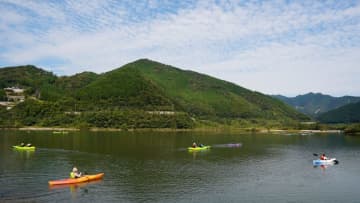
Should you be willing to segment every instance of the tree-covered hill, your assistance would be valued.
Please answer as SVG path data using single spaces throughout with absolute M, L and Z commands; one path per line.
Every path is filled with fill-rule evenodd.
M 360 102 L 356 102 L 358 103 L 352 103 L 341 107 L 334 110 L 329 111 L 320 115 L 318 118 L 319 121 L 326 123 L 360 123 Z
M 59 77 L 56 81 L 56 86 L 57 86 L 61 89 L 65 90 L 70 91 L 78 90 L 86 86 L 94 81 L 99 77 L 96 73 L 90 72 L 81 72 L 83 73 L 79 73 L 72 76 L 67 76 Z
M 170 110 L 171 107 L 171 103 L 167 97 L 163 95 L 162 91 L 154 84 L 149 80 L 144 77 L 135 69 L 124 66 L 124 67 L 105 73 L 85 87 L 79 90 L 75 98 L 84 101 L 90 101 L 105 105 L 100 108 L 137 108 L 151 110 L 159 110 L 163 109 Z
M 261 124 L 274 123 L 292 123 L 302 120 L 307 120 L 307 117 L 276 99 L 258 92 L 251 91 L 237 85 L 202 74 L 191 71 L 187 71 L 146 59 L 141 59 L 105 73 L 99 74 L 85 72 L 70 76 L 58 77 L 51 73 L 33 66 L 9 67 L 0 69 L 0 81 L 1 87 L 15 86 L 26 89 L 26 101 L 16 106 L 0 116 L 0 126 L 20 126 L 25 125 L 48 126 L 74 126 L 97 127 L 133 128 L 191 128 L 199 122 L 205 120 L 211 123 L 218 123 L 241 126 L 245 123 Z
M 180 106 L 188 112 L 197 116 L 235 118 L 254 119 L 258 118 L 275 120 L 288 119 L 293 119 L 297 120 L 306 118 L 305 116 L 295 111 L 277 100 L 258 92 L 251 91 L 237 85 L 205 75 L 190 71 L 186 71 L 170 66 L 146 59 L 142 59 L 129 64 L 124 67 L 138 70 L 146 78 L 152 81 L 160 87 L 172 101 L 176 101 L 177 106 Z
M 0 68 L 0 88 L 11 87 L 16 86 L 22 88 L 26 88 L 30 87 L 34 88 L 38 88 L 45 84 L 53 84 L 57 78 L 58 77 L 51 73 L 31 65 L 28 65 L 24 66 L 8 67 Z
M 42 97 L 45 99 L 49 99 L 55 97 L 59 91 L 54 89 L 55 88 L 54 84 L 58 77 L 52 73 L 36 67 L 31 65 L 27 65 L 25 66 L 21 66 L 0 68 L 0 88 L 2 89 L 6 87 L 16 87 L 25 89 L 28 95 L 34 95 L 38 97 Z

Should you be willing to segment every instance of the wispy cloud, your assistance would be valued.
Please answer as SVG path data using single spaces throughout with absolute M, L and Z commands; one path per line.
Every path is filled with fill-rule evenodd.
M 0 10 L 3 16 L 0 20 L 0 65 L 35 64 L 61 74 L 71 74 L 86 70 L 102 72 L 112 69 L 139 58 L 149 58 L 180 67 L 205 73 L 231 81 L 248 88 L 267 93 L 279 93 L 291 95 L 313 91 L 319 91 L 335 95 L 348 94 L 360 95 L 360 81 L 353 78 L 358 71 L 360 52 L 360 3 L 356 1 L 224 1 L 172 1 L 160 0 L 118 1 L 113 0 L 105 1 L 96 0 L 88 1 L 14 1 L 0 0 Z

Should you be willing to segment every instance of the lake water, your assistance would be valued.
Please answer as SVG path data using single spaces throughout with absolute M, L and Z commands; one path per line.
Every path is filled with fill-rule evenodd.
M 0 131 L 0 202 L 152 202 L 360 202 L 360 138 L 346 136 L 339 134 L 304 135 L 240 134 L 231 133 L 157 132 L 72 132 L 66 134 L 54 134 L 50 132 Z M 48 180 L 67 178 L 74 165 L 81 171 L 91 174 L 105 172 L 103 180 L 83 184 L 58 187 L 48 187 Z M 316 158 L 312 154 L 325 152 L 329 157 L 336 157 L 341 163 L 326 167 L 313 167 L 312 160 Z M 37 148 L 35 152 L 18 151 L 11 148 L 21 142 L 32 142 Z M 186 149 L 194 141 L 213 146 L 209 150 L 198 152 L 190 152 Z M 228 146 L 227 143 L 241 143 L 241 146 Z

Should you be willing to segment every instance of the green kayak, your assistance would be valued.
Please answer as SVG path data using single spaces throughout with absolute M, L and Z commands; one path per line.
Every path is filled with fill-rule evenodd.
M 211 146 L 205 146 L 201 147 L 188 147 L 188 150 L 191 151 L 198 151 L 203 150 L 210 149 Z
M 16 145 L 18 146 L 13 146 L 14 149 L 23 150 L 35 150 L 36 147 L 34 146 L 26 147 L 28 146 L 22 146 Z

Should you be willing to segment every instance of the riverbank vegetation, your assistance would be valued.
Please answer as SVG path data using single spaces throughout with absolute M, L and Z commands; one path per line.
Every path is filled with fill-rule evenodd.
M 9 112 L 5 108 L 1 108 L 0 113 L 0 127 L 22 127 L 27 126 L 50 127 L 73 127 L 82 129 L 91 127 L 128 129 L 139 128 L 193 128 L 194 122 L 189 116 L 189 115 L 183 112 L 176 112 L 170 115 L 162 114 L 159 112 L 152 112 L 136 109 L 121 109 L 103 110 L 80 112 L 67 112 L 61 104 L 57 103 L 47 102 L 28 99 L 27 101 L 19 104 Z
M 178 112 L 172 113 L 157 111 L 149 111 L 127 108 L 129 109 L 96 110 L 77 112 L 66 111 L 65 105 L 58 102 L 48 102 L 31 99 L 29 99 L 24 102 L 19 104 L 13 109 L 9 111 L 0 106 L 0 128 L 18 128 L 29 127 L 32 129 L 44 129 L 61 128 L 86 130 L 95 129 L 99 130 L 114 129 L 124 130 L 143 129 L 152 129 L 157 130 L 166 129 L 212 131 L 224 130 L 237 131 L 262 132 L 271 132 L 275 130 L 286 131 L 290 132 L 295 131 L 309 130 L 316 131 L 343 131 L 348 134 L 357 135 L 360 131 L 360 124 L 324 124 L 313 122 L 302 122 L 291 120 L 279 120 L 230 118 L 206 117 L 199 117 L 195 118 L 184 112 Z
M 355 124 L 348 125 L 344 128 L 344 132 L 347 134 L 352 135 L 360 135 L 360 123 Z

